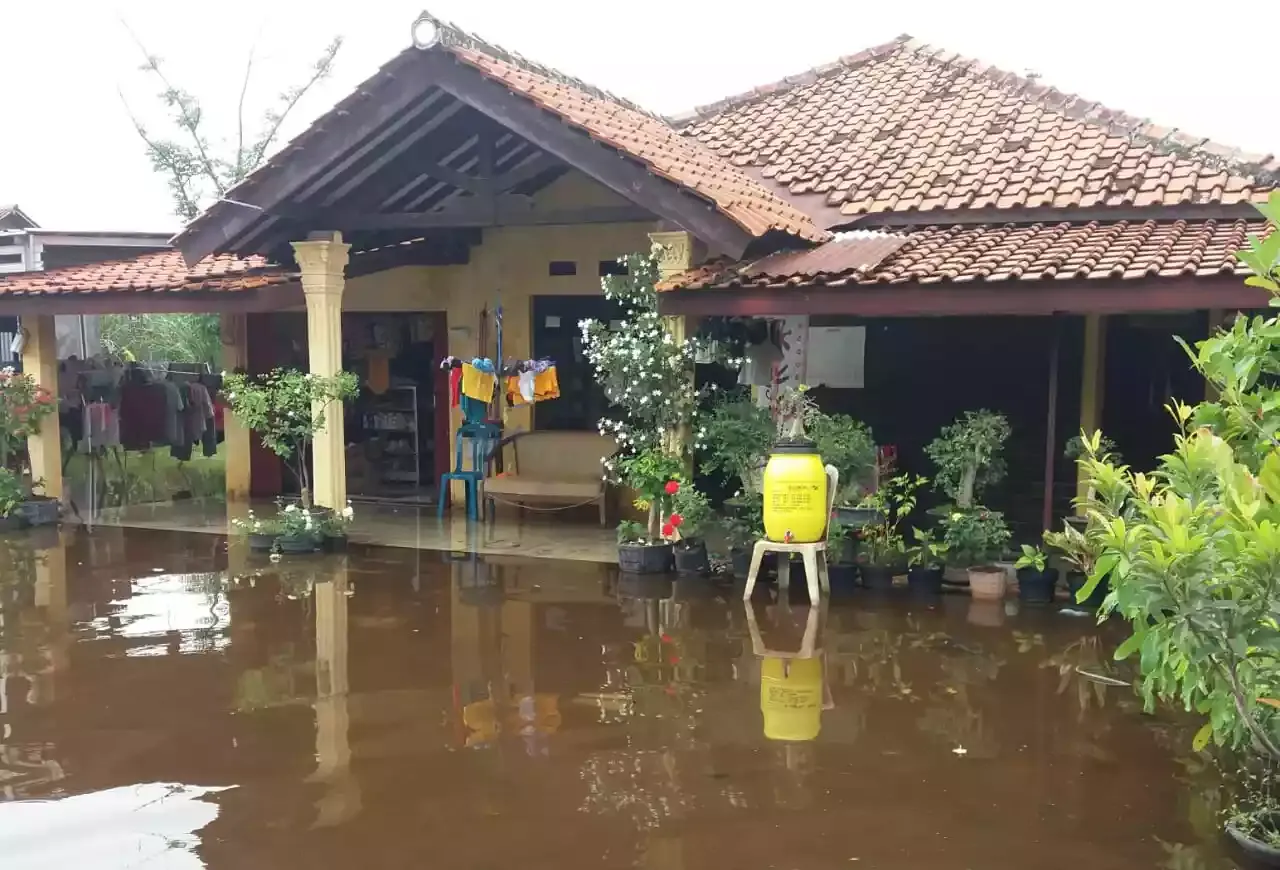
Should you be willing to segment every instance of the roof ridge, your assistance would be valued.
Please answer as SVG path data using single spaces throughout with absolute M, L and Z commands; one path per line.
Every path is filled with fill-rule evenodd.
M 608 100 L 655 119 L 668 123 L 666 118 L 633 102 L 541 63 L 534 61 L 515 52 L 505 49 L 424 10 L 414 22 L 428 21 L 437 28 L 440 45 L 465 48 L 481 52 L 533 73 L 576 88 L 598 99 Z
M 947 67 L 955 67 L 958 76 L 966 74 L 986 80 L 1017 98 L 1061 113 L 1071 119 L 1100 126 L 1109 134 L 1123 136 L 1132 142 L 1148 145 L 1159 153 L 1200 161 L 1211 169 L 1249 177 L 1266 185 L 1280 186 L 1280 158 L 1273 154 L 1248 153 L 1241 149 L 1183 132 L 1177 127 L 1160 125 L 1069 92 L 1039 83 L 1039 75 L 1020 75 L 930 44 L 904 33 L 891 42 L 871 47 L 828 64 L 776 81 L 669 118 L 668 122 L 678 129 L 777 94 L 905 51 Z

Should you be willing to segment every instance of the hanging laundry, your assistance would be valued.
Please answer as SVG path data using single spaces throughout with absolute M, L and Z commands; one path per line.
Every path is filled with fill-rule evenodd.
M 534 401 L 544 401 L 561 397 L 556 368 L 553 364 L 534 374 Z
M 464 363 L 462 367 L 462 377 L 461 392 L 469 398 L 486 403 L 492 401 L 496 381 L 492 361 L 476 359 L 469 363 Z M 487 371 L 483 366 L 487 363 Z
M 390 387 L 390 360 L 387 354 L 382 352 L 373 352 L 368 355 L 367 360 L 368 370 L 367 385 L 371 392 L 377 395 L 383 395 Z

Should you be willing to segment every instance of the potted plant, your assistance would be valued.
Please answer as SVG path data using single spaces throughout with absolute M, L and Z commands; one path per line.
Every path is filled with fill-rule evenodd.
M 1066 521 L 1061 532 L 1045 532 L 1042 539 L 1046 545 L 1057 550 L 1062 558 L 1072 568 L 1066 572 L 1067 586 L 1073 601 L 1091 610 L 1099 610 L 1108 592 L 1107 580 L 1104 576 L 1097 584 L 1089 585 L 1089 577 L 1094 574 L 1103 550 L 1103 544 L 1098 531 Z M 1090 586 L 1089 591 L 1084 593 L 1085 586 Z
M 841 522 L 834 510 L 828 528 L 826 553 L 828 565 L 828 578 L 832 588 L 852 588 L 856 582 L 858 570 L 854 555 L 854 543 L 853 530 Z
M 900 474 L 887 480 L 872 494 L 864 498 L 861 504 L 872 511 L 879 519 L 862 527 L 859 532 L 862 583 L 869 589 L 892 589 L 895 575 L 905 567 L 906 555 L 906 542 L 899 529 L 900 525 L 916 507 L 916 491 L 928 481 L 923 477 Z
M 326 408 L 336 402 L 344 402 L 356 396 L 357 380 L 354 374 L 343 372 L 331 377 L 322 377 L 292 369 L 276 369 L 264 375 L 225 374 L 222 391 L 238 421 L 259 435 L 264 446 L 281 458 L 294 475 L 300 487 L 302 508 L 311 509 L 310 450 L 315 434 L 324 429 Z
M 354 509 L 349 500 L 347 506 L 340 512 L 330 512 L 319 517 L 318 529 L 320 538 L 321 550 L 332 553 L 345 552 L 347 547 L 348 533 L 351 524 L 354 518 Z
M 7 468 L 0 467 L 0 532 L 8 531 L 26 528 L 28 524 L 25 514 L 21 511 L 21 507 L 25 500 L 26 495 L 17 476 Z
M 943 580 L 943 568 L 947 546 L 945 542 L 936 538 L 933 532 L 913 528 L 912 533 L 915 544 L 907 549 L 908 587 L 912 592 L 921 595 L 936 595 L 941 593 Z
M 1058 577 L 1058 570 L 1047 566 L 1047 555 L 1041 548 L 1022 544 L 1021 554 L 1014 564 L 1017 572 L 1019 598 L 1026 603 L 1051 603 L 1054 598 L 1054 592 Z
M 839 472 L 839 488 L 833 499 L 837 517 L 842 524 L 856 528 L 878 519 L 872 509 L 860 506 L 863 497 L 875 487 L 877 460 L 877 450 L 870 427 L 846 415 L 819 412 L 812 415 L 807 425 L 807 431 L 824 463 L 834 466 Z
M 710 573 L 710 562 L 703 532 L 710 519 L 711 510 L 706 496 L 690 484 L 677 483 L 678 488 L 671 498 L 671 512 L 666 519 L 662 530 L 664 538 L 672 541 L 676 572 L 691 575 L 706 575 Z
M 1007 589 L 1007 573 L 994 563 L 1003 552 L 1010 539 L 1010 533 L 1001 513 L 979 506 L 969 510 L 953 510 L 943 521 L 943 539 L 948 549 L 949 561 L 966 569 L 971 596 L 982 599 L 1002 599 Z
M 624 520 L 618 527 L 619 565 L 625 573 L 664 573 L 672 569 L 673 547 L 671 540 L 662 534 L 671 513 L 670 502 L 679 491 L 684 473 L 684 464 L 680 458 L 654 446 L 618 461 L 623 481 L 637 494 L 636 507 L 647 512 L 647 522 L 642 524 Z
M 248 545 L 252 551 L 262 552 L 268 552 L 274 549 L 275 543 L 280 534 L 280 522 L 275 519 L 261 519 L 251 508 L 243 518 L 238 517 L 231 520 L 231 525 L 234 530 L 247 537 Z
M 24 516 L 28 524 L 41 525 L 58 522 L 59 504 L 56 499 L 35 495 L 33 490 L 40 487 L 40 481 L 31 481 L 27 452 L 27 440 L 39 433 L 43 420 L 57 411 L 57 401 L 49 391 L 37 383 L 32 375 L 17 372 L 11 367 L 0 369 L 0 467 L 15 473 L 23 497 L 16 510 Z
M 762 491 L 764 466 L 775 435 L 775 427 L 767 408 L 761 407 L 749 398 L 742 398 L 717 403 L 699 429 L 699 440 L 703 447 L 702 470 L 721 473 L 740 480 L 743 494 L 726 502 L 726 508 L 731 511 L 739 508 L 739 503 L 758 497 Z
M 924 449 L 937 468 L 935 482 L 938 488 L 952 500 L 953 505 L 962 510 L 968 510 L 978 505 L 985 490 L 1003 479 L 1006 470 L 1003 455 L 1004 444 L 1010 434 L 1009 424 L 1004 416 L 985 409 L 967 412 L 953 424 L 942 428 L 938 437 Z
M 743 579 L 747 577 L 755 543 L 764 537 L 763 524 L 763 504 L 761 499 L 757 497 L 740 504 L 738 509 L 725 516 L 725 529 L 729 547 L 729 555 L 734 576 Z M 770 553 L 765 555 L 767 560 L 776 554 Z M 767 571 L 767 563 L 762 566 L 762 571 Z
M 322 515 L 316 514 L 312 508 L 287 503 L 278 515 L 278 533 L 275 543 L 275 549 L 284 554 L 301 554 L 315 552 L 320 546 L 322 533 L 321 529 Z

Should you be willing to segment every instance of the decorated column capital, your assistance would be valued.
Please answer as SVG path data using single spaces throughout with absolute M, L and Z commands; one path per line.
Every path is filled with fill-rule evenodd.
M 684 272 L 693 267 L 695 240 L 691 233 L 685 231 L 649 232 L 649 237 L 658 254 L 660 276 L 664 279 Z
M 306 240 L 291 243 L 301 275 L 301 282 L 305 294 L 341 292 L 346 267 L 349 261 L 350 245 L 343 242 L 339 231 L 320 234 L 314 234 Z

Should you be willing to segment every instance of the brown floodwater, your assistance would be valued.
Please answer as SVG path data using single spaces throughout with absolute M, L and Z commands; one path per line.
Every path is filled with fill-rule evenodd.
M 1171 716 L 1144 716 L 1130 689 L 1105 682 L 1132 676 L 1110 659 L 1117 631 L 1055 609 L 979 604 L 954 593 L 932 601 L 840 590 L 825 610 L 773 603 L 767 589 L 748 610 L 734 590 L 703 581 L 622 581 L 608 566 L 373 548 L 327 557 L 253 558 L 212 535 L 98 529 L 70 531 L 34 550 L 26 537 L 0 539 L 0 868 L 521 868 L 781 868 L 1015 870 L 1042 868 L 1235 868 L 1219 837 L 1213 771 L 1189 749 L 1191 729 Z

